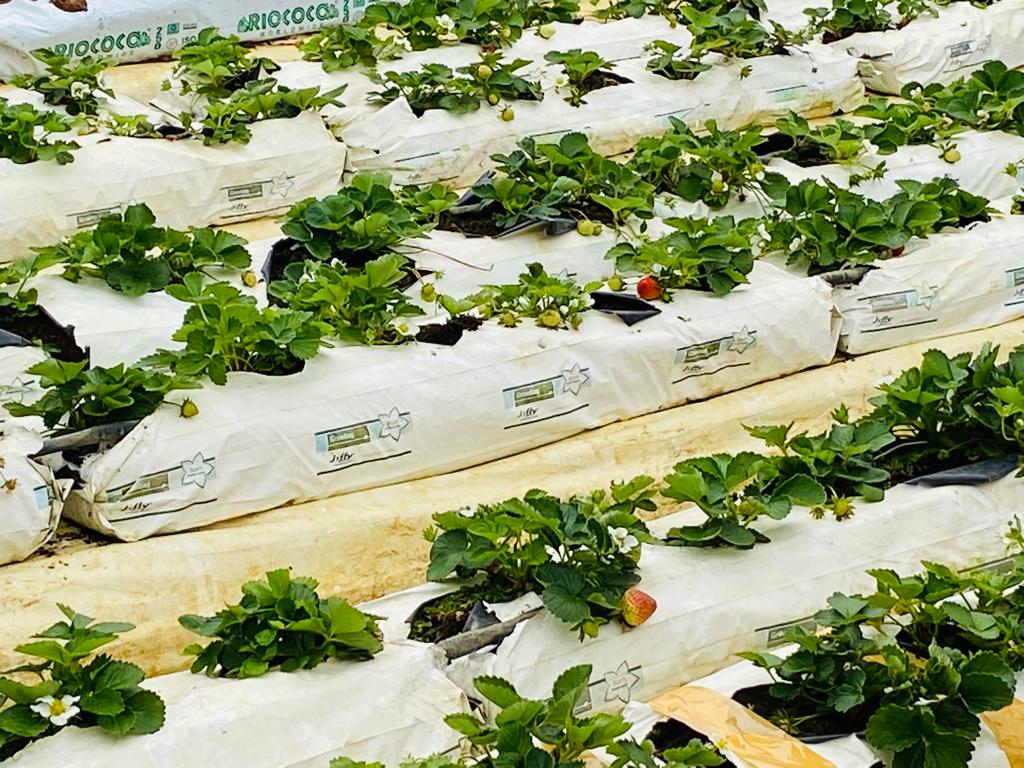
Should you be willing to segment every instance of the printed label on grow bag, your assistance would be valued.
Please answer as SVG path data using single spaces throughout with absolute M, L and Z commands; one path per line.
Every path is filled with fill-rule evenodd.
M 552 377 L 529 382 L 504 389 L 503 394 L 505 409 L 514 413 L 512 421 L 506 424 L 504 430 L 550 420 L 573 413 L 589 407 L 586 396 L 591 384 L 590 368 L 582 367 L 578 362 L 564 367 L 559 374 Z
M 813 617 L 803 618 L 759 628 L 755 631 L 756 641 L 758 645 L 767 649 L 772 649 L 787 644 L 786 636 L 789 629 L 794 628 L 801 628 L 809 632 L 817 630 L 817 625 Z
M 110 215 L 122 213 L 126 207 L 125 204 L 120 203 L 99 208 L 72 212 L 67 215 L 71 226 L 75 229 L 79 230 L 94 227 L 103 218 Z M 135 204 L 134 200 L 128 204 Z
M 364 464 L 392 459 L 411 454 L 412 450 L 402 443 L 403 437 L 413 429 L 412 412 L 400 410 L 396 405 L 385 413 L 379 414 L 376 418 L 315 433 L 315 451 L 325 457 L 328 465 L 318 475 L 330 474 Z
M 913 314 L 918 315 L 931 313 L 934 305 L 940 301 L 939 288 L 935 285 L 923 285 L 914 289 L 862 297 L 858 301 L 867 303 L 870 313 L 876 316 L 871 320 L 871 327 L 863 330 L 864 334 L 939 322 L 937 317 L 916 319 L 902 318 L 897 320 L 892 313 L 918 308 L 922 311 Z
M 977 54 L 983 54 L 989 49 L 993 36 L 989 34 L 976 40 L 965 40 L 947 47 L 949 61 L 943 71 L 953 71 L 962 68 L 968 64 L 980 63 L 980 58 L 972 55 Z M 970 61 L 965 61 L 970 57 Z
M 742 328 L 726 336 L 677 348 L 674 354 L 674 366 L 681 375 L 673 379 L 673 384 L 677 384 L 692 378 L 713 375 L 726 369 L 750 365 L 753 360 L 744 357 L 749 351 L 757 346 L 757 330 L 744 325 Z
M 156 512 L 150 510 L 153 503 L 139 499 L 192 485 L 205 490 L 216 477 L 216 457 L 205 457 L 202 452 L 197 452 L 194 456 L 185 459 L 178 465 L 141 476 L 130 483 L 112 488 L 107 491 L 104 502 L 112 504 L 120 504 L 113 515 L 108 516 L 110 520 L 119 521 L 128 520 L 153 514 L 173 514 L 191 506 L 215 502 L 216 498 L 194 501 L 184 507 Z

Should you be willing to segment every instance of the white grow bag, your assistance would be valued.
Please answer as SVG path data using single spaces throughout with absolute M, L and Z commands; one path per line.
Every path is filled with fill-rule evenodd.
M 545 64 L 537 36 L 528 36 L 520 49 L 513 45 L 506 58 L 533 58 L 532 70 L 547 88 L 542 102 L 514 101 L 515 120 L 500 120 L 500 110 L 485 105 L 475 112 L 456 116 L 442 110 L 429 110 L 418 118 L 403 98 L 384 106 L 366 103 L 366 95 L 380 88 L 354 70 L 326 74 L 316 62 L 285 63 L 277 77 L 291 87 L 319 85 L 323 90 L 347 83 L 343 108 L 326 107 L 323 114 L 349 148 L 350 170 L 385 170 L 403 184 L 444 180 L 460 186 L 471 184 L 490 164 L 490 154 L 510 152 L 524 136 L 550 141 L 571 130 L 586 132 L 595 151 L 609 156 L 627 151 L 642 137 L 660 134 L 669 127 L 669 117 L 678 117 L 697 129 L 712 118 L 723 128 L 737 128 L 753 122 L 769 123 L 792 110 L 810 117 L 852 110 L 863 101 L 863 86 L 856 74 L 856 60 L 816 43 L 793 49 L 792 54 L 720 63 L 690 82 L 667 80 L 646 70 L 645 42 L 664 38 L 688 46 L 689 35 L 682 26 L 672 30 L 660 17 L 597 24 L 563 25 L 550 41 L 544 41 L 547 50 L 588 49 L 608 39 L 608 57 L 616 62 L 612 71 L 633 81 L 591 92 L 581 107 L 571 107 L 552 86 L 560 67 Z M 418 53 L 380 66 L 381 70 L 409 71 L 431 61 L 457 67 L 478 60 L 476 51 L 466 46 Z
M 899 30 L 855 34 L 832 45 L 862 60 L 859 71 L 869 89 L 896 95 L 911 82 L 948 84 L 971 73 L 989 61 L 1000 60 L 1013 69 L 1024 63 L 1024 0 L 1001 0 L 987 8 L 978 8 L 965 1 L 955 2 L 939 10 L 937 17 L 923 15 Z
M 92 55 L 114 58 L 122 62 L 137 61 L 167 56 L 186 43 L 194 40 L 204 27 L 216 27 L 225 35 L 234 34 L 247 41 L 272 39 L 316 30 L 328 25 L 354 20 L 361 16 L 368 0 L 313 0 L 307 3 L 288 0 L 219 0 L 212 2 L 197 0 L 153 0 L 143 3 L 126 0 L 88 0 L 88 10 L 77 13 L 64 12 L 52 4 L 27 0 L 12 0 L 0 8 L 0 80 L 39 66 L 29 53 L 39 47 L 51 47 L 58 53 L 76 58 Z
M 42 442 L 35 434 L 4 423 L 5 434 L 0 435 L 0 457 L 4 461 L 0 473 L 0 485 L 9 481 L 16 483 L 12 491 L 0 487 L 0 565 L 24 559 L 46 542 L 57 528 L 67 486 L 66 481 L 58 484 L 49 468 L 28 457 L 40 448 Z
M 857 285 L 836 288 L 832 296 L 842 323 L 840 349 L 849 354 L 861 354 L 991 326 L 1024 316 L 1024 264 L 1019 245 L 1024 235 L 1024 216 L 994 217 L 992 221 L 935 234 L 925 239 L 911 239 L 902 257 L 878 261 Z M 938 148 L 928 145 L 903 146 L 891 155 L 866 154 L 857 165 L 831 164 L 806 168 L 778 158 L 769 161 L 766 168 L 784 175 L 792 182 L 826 179 L 847 187 L 851 175 L 883 161 L 887 170 L 882 178 L 858 184 L 856 192 L 877 201 L 899 193 L 898 180 L 910 179 L 925 182 L 939 176 L 951 176 L 966 190 L 993 200 L 993 207 L 1005 208 L 1008 197 L 1020 189 L 1019 180 L 1003 172 L 1007 165 L 1024 159 L 1024 138 L 1004 133 L 967 131 L 954 139 L 962 156 L 956 164 L 945 163 Z M 688 202 L 672 196 L 663 196 L 654 206 L 658 215 L 754 217 L 764 215 L 760 203 L 751 195 L 744 202 L 732 201 L 722 209 L 711 210 L 702 202 Z
M 630 703 L 623 713 L 632 726 L 625 738 L 646 739 L 656 724 L 672 719 L 701 726 L 696 729 L 721 748 L 724 755 L 739 768 L 768 768 L 778 765 L 767 756 L 785 759 L 789 768 L 871 768 L 884 757 L 855 735 L 809 744 L 801 744 L 777 729 L 768 728 L 747 740 L 735 721 L 729 717 L 729 700 L 740 689 L 772 683 L 767 672 L 743 661 L 667 694 L 649 703 Z M 1007 749 L 1017 753 L 1024 717 L 1024 678 L 1018 677 L 1015 703 L 1000 712 L 1004 722 L 988 721 L 986 715 L 981 716 L 981 732 L 975 742 L 968 768 L 1011 768 L 1015 764 L 1000 744 L 1003 739 Z M 608 753 L 595 754 L 599 763 L 610 765 Z M 784 657 L 792 646 L 775 653 Z
M 1002 535 L 1024 500 L 1024 481 L 1011 477 L 982 486 L 950 486 L 928 489 L 904 485 L 893 487 L 881 503 L 858 503 L 854 517 L 842 523 L 814 520 L 802 509 L 796 509 L 784 521 L 758 521 L 757 527 L 773 540 L 750 550 L 706 550 L 644 545 L 639 588 L 656 598 L 658 609 L 637 631 L 624 631 L 618 623 L 602 627 L 598 637 L 580 642 L 567 625 L 545 611 L 523 622 L 494 650 L 482 650 L 452 663 L 449 674 L 469 692 L 475 676 L 492 673 L 510 680 L 524 696 L 542 696 L 565 668 L 582 663 L 593 664 L 589 703 L 593 709 L 618 709 L 628 702 L 646 700 L 727 666 L 738 651 L 777 646 L 786 627 L 808 621 L 834 591 L 860 592 L 874 584 L 866 569 L 885 566 L 906 573 L 918 571 L 922 560 L 939 561 L 957 567 L 974 566 L 1006 556 Z M 653 521 L 651 531 L 662 536 L 669 527 L 698 522 L 704 516 L 696 511 L 686 511 Z M 388 611 L 381 600 L 374 609 Z
M 430 649 L 387 645 L 379 656 L 364 662 L 329 661 L 312 670 L 269 673 L 261 677 L 242 680 L 209 678 L 184 672 L 153 678 L 142 685 L 162 695 L 167 705 L 166 724 L 156 734 L 115 739 L 96 729 L 81 729 L 70 726 L 55 735 L 32 744 L 8 762 L 20 768 L 41 768 L 62 764 L 83 768 L 173 768 L 212 766 L 223 768 L 327 768 L 332 758 L 340 756 L 395 765 L 411 755 L 427 755 L 452 749 L 457 743 L 457 735 L 442 723 L 444 715 L 467 710 L 463 693 L 445 677 Z
M 722 298 L 684 290 L 657 316 L 631 327 L 593 310 L 587 314 L 581 330 L 554 332 L 526 324 L 512 331 L 489 323 L 452 347 L 418 344 L 390 348 L 342 347 L 324 351 L 299 374 L 281 378 L 232 373 L 228 385 L 183 392 L 199 406 L 199 415 L 186 421 L 170 403 L 158 410 L 109 451 L 89 458 L 82 468 L 83 487 L 76 491 L 68 512 L 80 523 L 126 540 L 188 529 L 296 501 L 319 498 L 454 470 L 508 455 L 611 422 L 731 390 L 831 361 L 836 343 L 828 288 L 819 280 L 793 279 L 770 265 L 757 264 L 751 283 Z M 513 280 L 527 259 L 521 250 L 518 262 L 495 263 L 494 271 L 506 270 Z M 524 235 L 513 239 L 527 252 L 550 242 Z M 451 281 L 461 269 L 447 262 Z
M 252 140 L 246 145 L 205 147 L 197 140 L 176 141 L 114 137 L 91 143 L 74 152 L 75 161 L 63 167 L 47 161 L 18 166 L 8 160 L 0 160 L 0 262 L 26 255 L 30 247 L 51 244 L 63 236 L 94 225 L 103 216 L 137 202 L 149 205 L 161 225 L 178 228 L 231 223 L 279 213 L 306 197 L 329 195 L 338 189 L 345 160 L 345 149 L 324 126 L 320 116 L 306 112 L 292 119 L 265 121 L 252 126 Z

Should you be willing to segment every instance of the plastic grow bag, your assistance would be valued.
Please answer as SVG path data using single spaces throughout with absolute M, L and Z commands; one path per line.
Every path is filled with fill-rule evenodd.
M 842 523 L 816 520 L 797 508 L 785 520 L 757 525 L 772 541 L 747 551 L 684 549 L 644 546 L 639 587 L 657 600 L 658 610 L 637 630 L 626 632 L 617 624 L 602 627 L 598 637 L 582 641 L 564 623 L 545 612 L 520 624 L 494 651 L 483 650 L 452 663 L 450 676 L 470 691 L 473 677 L 490 673 L 511 680 L 525 696 L 542 695 L 565 668 L 582 663 L 593 664 L 589 705 L 594 709 L 617 709 L 631 701 L 643 701 L 727 666 L 736 652 L 778 646 L 786 627 L 808 621 L 834 591 L 859 592 L 874 584 L 866 569 L 886 566 L 902 572 L 916 572 L 922 560 L 940 561 L 961 569 L 1005 557 L 1002 535 L 1024 498 L 1024 481 L 1009 477 L 985 485 L 924 488 L 902 485 L 890 489 L 882 502 L 857 504 L 854 517 Z M 668 528 L 704 519 L 698 511 L 686 511 L 653 521 L 651 530 L 662 535 Z
M 993 60 L 1003 61 L 1010 69 L 1024 65 L 1024 0 L 1001 0 L 986 8 L 979 8 L 966 1 L 954 2 L 938 9 L 937 16 L 922 15 L 899 30 L 855 34 L 832 45 L 860 59 L 859 71 L 867 87 L 875 91 L 898 95 L 905 86 L 913 82 L 948 84 Z
M 40 448 L 42 442 L 35 434 L 7 423 L 0 423 L 4 432 L 0 437 L 0 457 L 3 461 L 0 471 L 0 565 L 26 558 L 48 540 L 57 528 L 68 482 L 58 483 L 49 468 L 31 459 L 30 455 Z
M 475 112 L 455 116 L 443 110 L 428 110 L 419 118 L 403 98 L 382 106 L 366 102 L 366 96 L 380 88 L 362 74 L 352 72 L 324 73 L 317 62 L 285 63 L 277 76 L 285 85 L 330 88 L 347 83 L 343 108 L 327 107 L 323 114 L 349 148 L 350 170 L 385 170 L 404 183 L 444 180 L 457 185 L 469 185 L 489 165 L 490 154 L 510 152 L 524 135 L 551 141 L 568 131 L 586 132 L 595 150 L 608 156 L 628 151 L 641 137 L 660 134 L 669 127 L 669 117 L 678 117 L 697 129 L 713 118 L 724 128 L 738 128 L 754 122 L 768 123 L 792 110 L 813 118 L 851 110 L 863 101 L 863 86 L 856 74 L 856 60 L 815 43 L 792 49 L 792 54 L 719 62 L 690 82 L 668 80 L 647 71 L 643 43 L 661 37 L 688 45 L 689 35 L 681 25 L 673 31 L 660 17 L 598 24 L 564 25 L 550 41 L 543 42 L 547 50 L 590 49 L 592 36 L 603 40 L 620 27 L 625 38 L 637 37 L 632 52 L 621 42 L 612 72 L 631 81 L 587 93 L 583 107 L 572 107 L 553 86 L 560 67 L 545 64 L 537 37 L 529 35 L 522 57 L 532 59 L 532 66 L 522 71 L 538 74 L 546 92 L 542 102 L 514 101 L 515 119 L 507 122 L 499 118 L 500 110 L 485 105 Z M 477 60 L 477 53 L 466 46 L 420 53 L 380 67 L 384 70 L 409 71 L 431 61 L 455 67 Z M 642 25 L 653 28 L 646 36 L 635 31 Z M 511 58 L 519 53 L 514 45 L 507 57 Z
M 751 283 L 722 298 L 682 290 L 661 314 L 631 328 L 612 316 L 590 311 L 579 331 L 553 332 L 527 324 L 511 331 L 489 323 L 450 348 L 421 343 L 391 348 L 343 347 L 326 350 L 307 364 L 303 372 L 283 378 L 234 373 L 225 387 L 208 386 L 186 393 L 199 407 L 199 416 L 185 420 L 171 403 L 151 415 L 109 451 L 89 457 L 81 467 L 82 482 L 67 510 L 76 521 L 119 538 L 132 539 L 197 527 L 272 507 L 454 470 L 564 438 L 582 430 L 730 390 L 830 361 L 836 348 L 829 291 L 820 280 L 794 279 L 767 264 L 758 264 Z M 519 272 L 532 246 L 542 249 L 548 241 L 519 236 Z
M 303 3 L 286 0 L 218 0 L 212 3 L 195 0 L 152 0 L 143 4 L 126 0 L 86 0 L 83 12 L 66 12 L 55 4 L 30 0 L 10 0 L 0 10 L 0 28 L 4 29 L 0 43 L 0 80 L 32 69 L 39 64 L 29 55 L 32 50 L 45 46 L 70 57 L 103 56 L 125 62 L 164 57 L 196 37 L 204 27 L 216 27 L 225 35 L 233 34 L 245 41 L 266 40 L 317 30 L 327 25 L 355 20 L 362 15 L 368 0 L 313 0 Z
M 339 185 L 345 160 L 345 149 L 324 126 L 320 116 L 308 112 L 291 119 L 265 121 L 252 126 L 252 140 L 246 145 L 207 147 L 197 140 L 175 141 L 109 136 L 74 151 L 74 162 L 63 167 L 47 161 L 18 166 L 7 160 L 0 161 L 0 262 L 26 255 L 30 247 L 51 244 L 63 236 L 94 225 L 101 217 L 135 203 L 145 203 L 154 211 L 161 225 L 179 228 L 238 222 L 278 213 L 307 197 L 334 193 Z
M 936 234 L 924 240 L 913 240 L 902 257 L 881 261 L 856 284 L 836 287 L 833 296 L 836 308 L 842 319 L 840 348 L 851 354 L 861 354 L 912 342 L 994 325 L 1024 316 L 1024 257 L 1019 246 L 1024 239 L 1024 217 L 1012 216 L 974 225 L 965 230 Z
M 24 749 L 9 761 L 10 766 L 33 768 L 65 763 L 80 768 L 181 768 L 188 765 L 236 768 L 327 768 L 332 758 L 342 756 L 396 765 L 410 755 L 425 755 L 446 751 L 457 745 L 457 735 L 443 724 L 445 714 L 467 710 L 462 692 L 445 677 L 429 649 L 388 645 L 378 657 L 364 662 L 328 661 L 312 670 L 277 672 L 242 680 L 213 678 L 182 672 L 147 680 L 143 685 L 164 697 L 167 707 L 165 726 L 155 734 L 115 739 L 95 729 L 69 727 Z
M 626 736 L 643 740 L 657 723 L 673 720 L 686 724 L 712 741 L 737 768 L 871 768 L 884 756 L 876 752 L 863 740 L 854 735 L 810 743 L 800 741 L 733 701 L 730 697 L 742 688 L 771 683 L 770 675 L 745 661 L 690 684 L 668 692 L 647 703 L 630 703 L 623 713 L 633 726 Z M 981 731 L 975 742 L 968 768 L 1011 768 L 1019 763 L 1021 736 L 1024 730 L 1024 682 L 1018 674 L 1016 700 L 1005 709 L 980 715 Z M 610 764 L 607 754 L 598 753 L 595 757 L 604 764 Z M 785 655 L 785 648 L 777 654 Z

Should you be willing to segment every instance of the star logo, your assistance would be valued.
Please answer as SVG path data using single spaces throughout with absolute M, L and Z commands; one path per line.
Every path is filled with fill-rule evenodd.
M 399 441 L 403 433 L 411 424 L 411 420 L 401 413 L 397 407 L 393 407 L 389 413 L 385 414 L 379 414 L 378 419 L 381 427 L 379 437 L 384 438 L 389 437 L 396 441 Z
M 0 386 L 0 402 L 11 402 L 24 403 L 26 396 L 33 392 L 33 382 L 19 375 L 12 380 L 8 385 Z
M 294 183 L 285 171 L 282 174 L 271 179 L 271 194 L 286 198 L 294 186 Z
M 180 466 L 182 472 L 181 485 L 195 485 L 201 488 L 205 488 L 207 481 L 215 472 L 215 459 L 206 459 L 201 452 L 195 455 L 192 459 L 187 459 L 182 462 Z
M 740 331 L 733 332 L 729 348 L 743 355 L 749 348 L 756 346 L 757 342 L 756 335 L 756 330 L 752 331 L 745 325 Z
M 926 308 L 927 310 L 931 310 L 933 304 L 939 300 L 938 293 L 938 286 L 923 285 L 915 289 L 917 297 L 917 304 Z
M 623 661 L 614 671 L 605 673 L 603 679 L 606 686 L 605 702 L 616 700 L 626 704 L 630 701 L 633 688 L 641 682 L 641 677 L 636 671 L 641 667 L 630 667 L 627 661 Z
M 578 396 L 584 385 L 591 379 L 585 370 L 583 370 L 577 362 L 571 369 L 564 369 L 561 373 L 563 380 L 563 386 L 564 390 Z

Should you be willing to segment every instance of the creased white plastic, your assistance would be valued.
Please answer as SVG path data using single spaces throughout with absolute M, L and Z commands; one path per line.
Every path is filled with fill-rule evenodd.
M 54 4 L 27 0 L 13 0 L 0 7 L 0 80 L 21 72 L 32 71 L 39 66 L 29 53 L 37 48 L 48 47 L 70 57 L 103 56 L 126 62 L 165 57 L 197 36 L 199 31 L 207 27 L 216 27 L 225 35 L 236 35 L 246 41 L 268 40 L 316 30 L 328 25 L 358 19 L 368 4 L 366 0 L 317 0 L 301 3 L 290 0 L 218 0 L 211 2 L 196 0 L 152 0 L 142 3 L 125 0 L 88 0 L 88 10 L 74 13 L 60 10 Z
M 632 701 L 643 701 L 727 666 L 735 653 L 778 645 L 786 626 L 812 618 L 834 591 L 857 592 L 871 588 L 874 582 L 866 572 L 868 568 L 891 567 L 902 573 L 918 572 L 922 559 L 941 562 L 960 568 L 997 560 L 1007 555 L 1002 534 L 1020 507 L 1024 485 L 1018 478 L 1010 477 L 981 487 L 953 486 L 928 489 L 903 485 L 890 489 L 882 503 L 858 503 L 854 517 L 842 523 L 814 520 L 802 509 L 795 509 L 785 520 L 757 525 L 772 541 L 748 551 L 645 547 L 641 561 L 641 588 L 655 599 L 659 607 L 639 631 L 626 632 L 617 624 L 602 627 L 598 637 L 581 642 L 563 623 L 548 613 L 527 620 L 493 652 L 479 652 L 452 663 L 452 678 L 464 684 L 479 674 L 496 674 L 512 681 L 524 696 L 541 696 L 564 669 L 577 664 L 593 664 L 589 701 L 592 709 L 617 709 Z M 684 511 L 653 522 L 651 529 L 662 535 L 668 528 L 704 519 L 698 511 Z
M 2 423 L 4 434 L 0 435 L 0 457 L 4 461 L 0 470 L 0 565 L 24 559 L 46 542 L 57 528 L 67 483 L 58 483 L 49 468 L 28 457 L 41 448 L 41 441 L 37 435 L 8 423 Z M 14 488 L 3 487 L 8 482 L 14 482 Z
M 684 290 L 656 316 L 632 327 L 596 311 L 587 312 L 581 330 L 553 332 L 527 323 L 512 331 L 489 323 L 451 347 L 423 344 L 374 348 L 346 346 L 325 350 L 300 373 L 285 378 L 233 373 L 224 387 L 210 385 L 186 393 L 200 408 L 197 417 L 183 420 L 173 403 L 163 406 L 108 452 L 88 458 L 82 468 L 83 487 L 75 492 L 67 512 L 81 523 L 127 540 L 192 528 L 289 503 L 445 472 L 508 455 L 603 424 L 742 387 L 832 360 L 836 341 L 829 291 L 820 280 L 791 278 L 769 264 L 757 264 L 751 282 L 723 298 Z M 544 250 L 588 240 L 572 233 L 556 240 L 524 233 L 513 238 L 519 249 L 519 262 L 496 261 L 486 273 L 448 260 L 438 292 L 458 283 L 460 272 L 473 271 L 473 285 L 514 278 L 529 260 L 547 261 Z M 582 278 L 607 272 L 602 249 L 579 250 L 575 270 Z M 479 239 L 478 253 L 499 249 Z
M 166 724 L 156 734 L 115 739 L 95 729 L 68 727 L 56 735 L 34 743 L 9 761 L 10 766 L 32 768 L 64 764 L 82 768 L 182 768 L 186 766 L 219 766 L 223 768 L 327 768 L 332 758 L 342 756 L 394 766 L 410 755 L 424 756 L 456 747 L 457 735 L 443 724 L 444 715 L 467 710 L 464 696 L 443 674 L 430 648 L 387 645 L 380 655 L 366 662 L 328 661 L 314 669 L 287 673 L 277 672 L 242 680 L 209 678 L 184 672 L 149 679 L 144 686 L 162 695 L 167 705 Z
M 528 33 L 505 57 L 521 56 L 532 61 L 521 72 L 539 77 L 547 89 L 541 102 L 516 101 L 511 105 L 516 116 L 511 122 L 500 119 L 500 109 L 484 105 L 477 111 L 457 116 L 442 110 L 429 110 L 418 118 L 403 98 L 385 105 L 368 102 L 366 97 L 381 88 L 355 69 L 326 74 L 316 62 L 285 63 L 276 77 L 288 86 L 348 87 L 342 97 L 346 107 L 324 109 L 325 117 L 349 148 L 349 169 L 390 171 L 400 182 L 448 181 L 457 185 L 469 185 L 488 167 L 490 154 L 508 152 L 525 136 L 550 141 L 569 131 L 584 131 L 595 150 L 609 156 L 627 151 L 642 137 L 659 134 L 669 127 L 669 117 L 676 117 L 696 128 L 713 118 L 724 128 L 737 128 L 753 122 L 769 123 L 792 110 L 808 116 L 823 116 L 854 109 L 864 98 L 863 86 L 856 74 L 856 60 L 816 43 L 792 49 L 791 54 L 730 61 L 710 61 L 716 66 L 689 82 L 667 80 L 648 71 L 644 45 L 654 39 L 665 39 L 687 46 L 690 37 L 682 25 L 672 29 L 661 17 L 561 26 L 549 42 Z M 544 63 L 543 50 L 591 49 L 594 45 L 615 63 L 612 72 L 633 81 L 589 92 L 582 107 L 572 107 L 552 85 L 561 67 Z M 408 71 L 429 63 L 442 63 L 454 68 L 477 60 L 477 51 L 468 45 L 416 53 L 378 67 L 382 70 Z
M 948 84 L 993 60 L 1003 61 L 1011 69 L 1024 64 L 1024 0 L 1001 0 L 986 8 L 978 8 L 968 2 L 954 2 L 938 10 L 937 16 L 922 15 L 899 30 L 855 34 L 832 45 L 862 60 L 859 71 L 867 86 L 874 91 L 898 95 L 904 87 L 912 82 Z
M 330 194 L 338 189 L 345 160 L 345 146 L 335 140 L 317 115 L 306 112 L 292 119 L 266 121 L 253 125 L 250 144 L 207 147 L 197 140 L 176 141 L 112 137 L 74 151 L 75 162 L 62 166 L 47 161 L 18 166 L 8 160 L 0 160 L 0 263 L 26 255 L 31 247 L 51 244 L 63 236 L 94 225 L 106 213 L 119 212 L 132 203 L 145 203 L 154 211 L 160 225 L 182 228 L 238 222 L 282 212 L 303 198 Z

